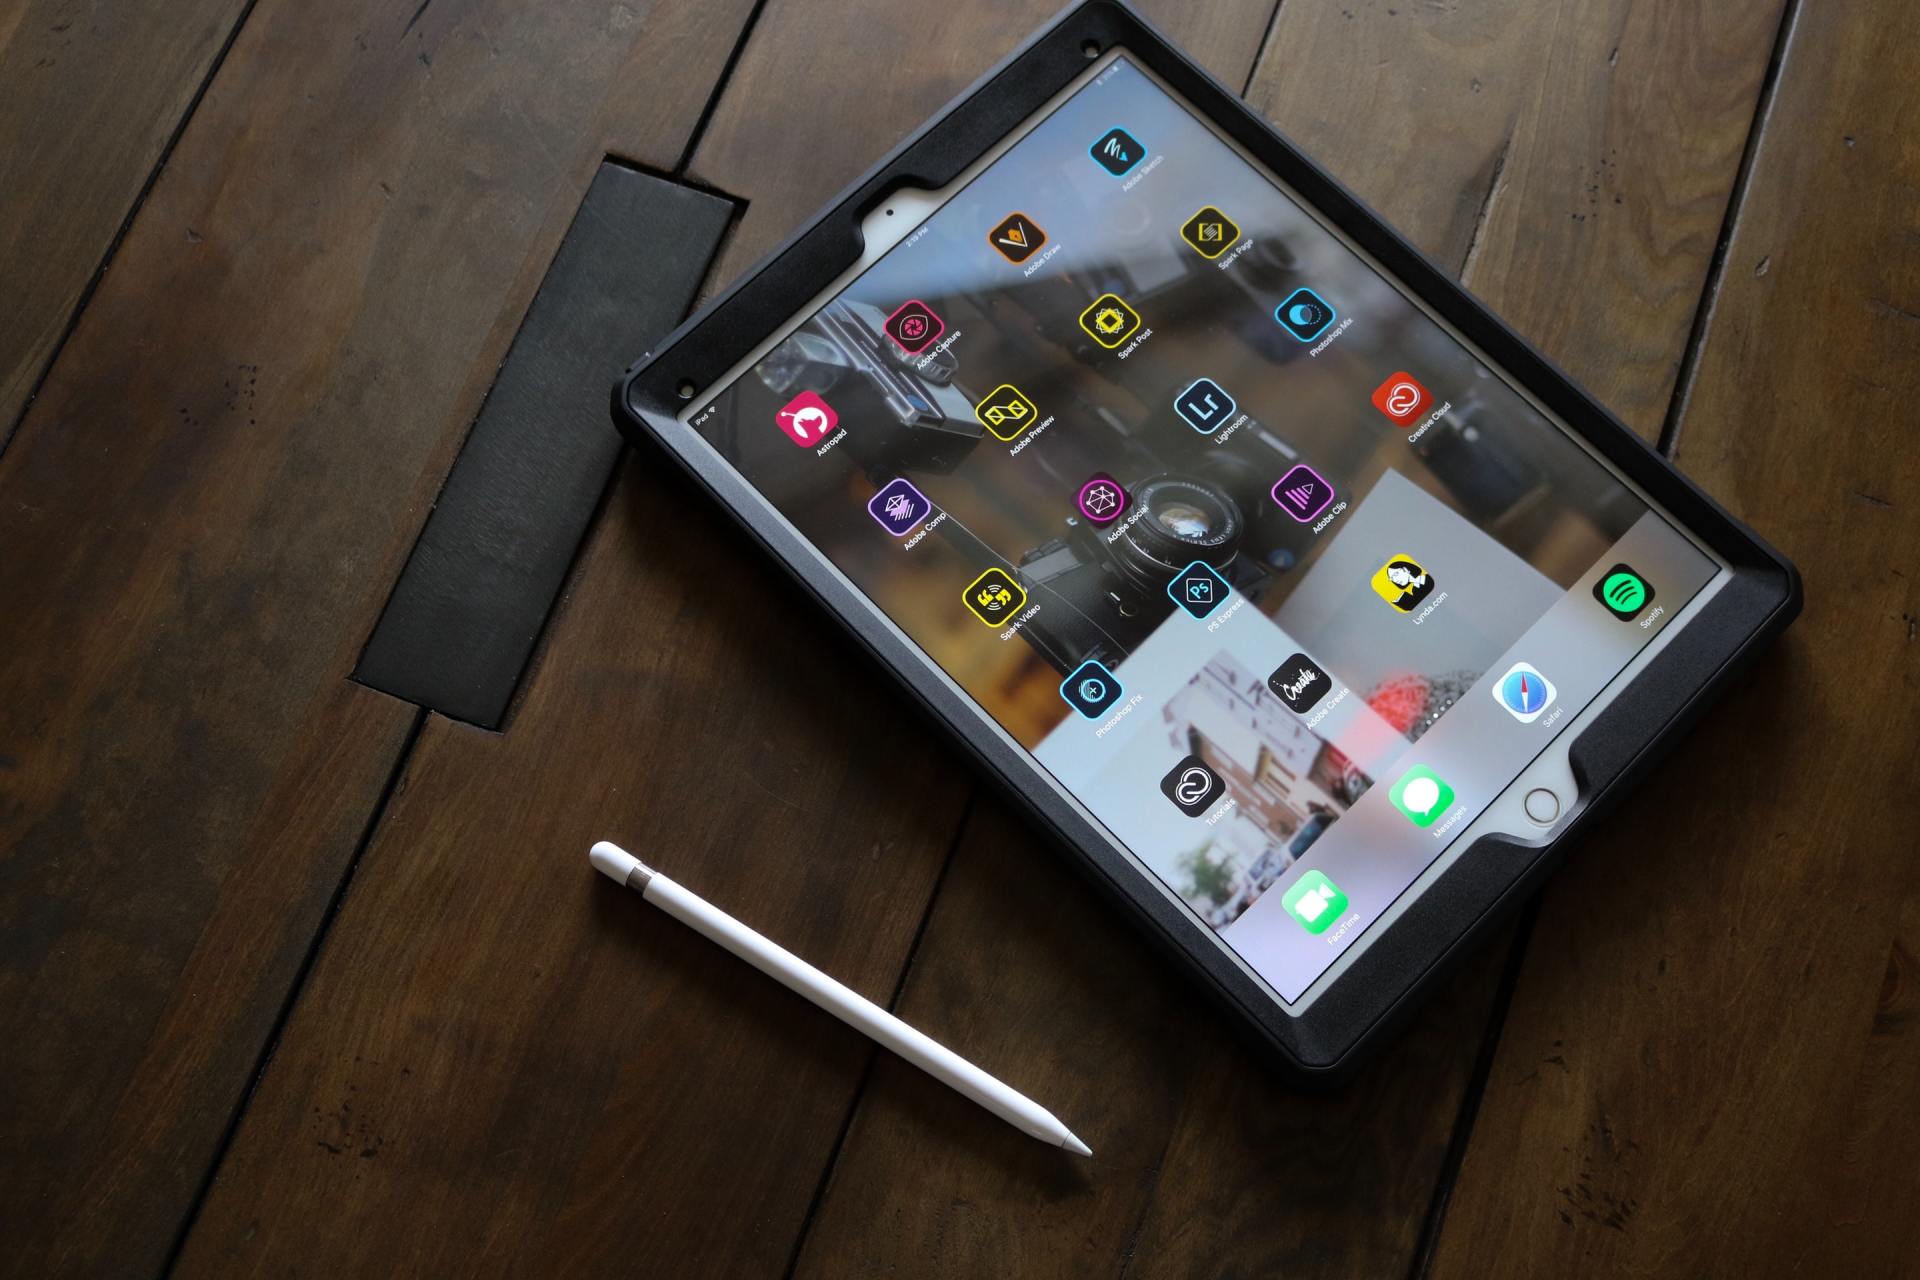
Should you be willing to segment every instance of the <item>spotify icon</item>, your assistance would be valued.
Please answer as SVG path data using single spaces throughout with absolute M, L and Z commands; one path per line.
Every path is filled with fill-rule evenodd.
M 1655 596 L 1654 589 L 1639 573 L 1625 563 L 1613 565 L 1596 583 L 1594 589 L 1595 598 L 1619 619 L 1630 621 L 1638 617 Z

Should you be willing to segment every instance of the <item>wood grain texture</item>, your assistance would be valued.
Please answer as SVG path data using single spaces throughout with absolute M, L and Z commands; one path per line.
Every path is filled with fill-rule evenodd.
M 939 752 L 876 757 L 863 749 L 876 724 L 912 723 L 913 711 L 871 685 L 869 672 L 796 588 L 762 571 L 757 552 L 686 482 L 653 474 L 654 459 L 628 466 L 507 734 L 491 735 L 432 716 L 188 1243 L 180 1274 L 610 1274 L 765 1275 L 780 1271 L 871 1052 L 870 1043 L 588 868 L 592 840 L 614 837 L 867 995 L 887 1001 L 958 818 L 965 781 Z M 806 654 L 805 676 L 767 646 L 769 619 L 779 619 L 781 655 Z
M 68 0 L 21 0 L 0 10 L 0 297 L 0 451 L 4 449 L 32 392 L 96 273 L 246 4 L 244 0 L 189 0 L 84 6 Z
M 1401 1272 L 1413 1262 L 1492 1008 L 1503 942 L 1473 958 L 1406 1035 L 1360 1078 L 1334 1095 L 1297 1093 L 1218 1030 L 1219 1014 L 1186 1008 L 1193 998 L 1137 940 L 1100 934 L 1082 917 L 1109 914 L 1100 903 L 1063 905 L 1074 885 L 1046 885 L 1043 911 L 1020 914 L 986 902 L 1047 851 L 998 831 L 962 843 L 902 997 L 902 1016 L 1029 1066 L 1031 1086 L 1096 1148 L 1096 1173 L 1032 1184 L 1049 1167 L 1012 1136 L 984 1135 L 970 1145 L 936 1144 L 916 1156 L 892 1120 L 936 1103 L 909 1071 L 876 1070 L 804 1253 L 802 1272 L 827 1277 L 850 1267 L 934 1274 L 1043 1273 L 1374 1275 Z M 1662 355 L 1608 374 L 1628 404 L 1665 398 L 1692 328 L 1692 304 L 1645 313 L 1648 280 L 1589 268 L 1573 259 L 1648 242 L 1672 247 L 1660 271 L 1704 280 L 1720 215 L 1737 177 L 1741 138 L 1722 148 L 1711 173 L 1689 172 L 1689 183 L 1718 183 L 1719 198 L 1668 203 L 1668 175 L 1693 163 L 1697 140 L 1671 139 L 1614 100 L 1615 81 L 1589 76 L 1549 110 L 1533 105 L 1528 127 L 1483 133 L 1505 158 L 1492 198 L 1513 236 L 1556 225 L 1566 204 L 1587 199 L 1552 156 L 1590 144 L 1581 131 L 1595 118 L 1638 142 L 1609 189 L 1621 198 L 1618 230 L 1580 223 L 1601 245 L 1566 244 L 1567 261 L 1477 275 L 1489 258 L 1448 237 L 1471 234 L 1458 212 L 1486 205 L 1494 166 L 1475 161 L 1471 136 L 1409 152 L 1404 131 L 1377 128 L 1377 116 L 1345 114 L 1342 133 L 1320 117 L 1342 94 L 1390 87 L 1410 119 L 1441 119 L 1452 82 L 1506 85 L 1511 109 L 1549 97 L 1570 50 L 1600 42 L 1627 9 L 1572 5 L 1473 10 L 1284 7 L 1251 94 L 1295 138 L 1320 137 L 1310 148 L 1430 252 L 1464 266 L 1483 297 L 1526 335 L 1544 331 L 1546 352 L 1579 370 L 1585 338 L 1564 329 L 1569 274 L 1588 281 L 1579 308 L 1646 316 L 1635 342 Z M 1717 75 L 1732 83 L 1694 86 L 1700 102 L 1744 97 L 1750 122 L 1776 30 L 1754 13 L 1688 41 L 1662 23 L 1631 24 L 1619 58 L 1640 60 L 1643 75 Z M 1364 67 L 1391 44 L 1396 74 L 1371 85 Z M 1744 33 L 1745 60 L 1728 56 L 1729 25 Z M 1063 939 L 1093 938 L 1085 956 Z
M 1453 1119 L 1492 1002 L 1491 964 L 1471 964 L 1424 1006 L 1404 1035 L 1341 1092 L 1296 1094 L 1199 991 L 1027 827 L 995 800 L 981 803 L 948 872 L 897 1011 L 1045 1102 L 1094 1148 L 1089 1161 L 1035 1143 L 901 1062 L 882 1057 L 861 1102 L 797 1270 L 800 1276 L 1394 1275 L 1414 1253 Z
M 724 287 L 933 113 L 963 91 L 1063 6 L 1051 0 L 973 0 L 940 6 L 939 22 L 930 25 L 925 8 L 866 0 L 840 6 L 841 17 L 823 25 L 820 5 L 806 0 L 771 0 L 761 18 L 692 161 L 692 175 L 724 191 L 769 193 L 726 246 L 712 276 L 714 290 Z M 1136 7 L 1215 75 L 1238 89 L 1251 71 L 1277 0 L 1245 0 L 1199 5 L 1173 0 L 1145 0 Z M 829 81 L 827 69 L 844 64 L 847 73 Z M 796 94 L 808 102 L 805 113 L 792 112 Z M 858 41 L 846 42 L 847 31 L 858 30 Z
M 1503 0 L 1472 4 L 1345 0 L 1339 4 L 1286 4 L 1248 100 L 1437 261 L 1456 268 L 1467 286 L 1648 440 L 1659 433 L 1700 296 L 1777 31 L 1782 2 L 1707 6 L 1660 0 Z
M 1920 717 L 1919 456 L 1907 407 L 1920 392 L 1920 143 L 1920 49 L 1889 34 L 1911 15 L 1902 3 L 1806 4 L 1791 39 L 1678 436 L 1678 463 L 1804 567 L 1808 610 L 1781 644 L 1612 823 L 1610 834 L 1549 888 L 1437 1254 L 1436 1274 L 1664 1275 L 1912 1275 L 1920 1250 L 1920 1183 L 1911 1172 L 1920 1133 L 1920 1020 L 1914 1017 L 1920 886 L 1910 795 Z
M 664 4 L 647 11 L 445 1 L 415 14 L 370 2 L 320 6 L 262 0 L 249 19 L 0 465 L 0 878 L 0 1131 L 6 1132 L 0 1235 L 21 1271 L 154 1271 L 169 1249 L 415 717 L 413 709 L 344 681 L 431 495 L 606 147 L 645 138 L 643 157 L 673 163 L 719 75 L 749 5 Z M 656 92 L 636 106 L 627 84 L 647 78 Z
M 968 768 L 929 735 L 923 749 L 888 758 L 871 751 L 874 726 L 915 725 L 917 713 L 876 679 L 826 622 L 659 459 L 644 454 L 625 469 L 503 737 L 431 719 L 187 1243 L 180 1272 L 511 1272 L 626 1273 L 638 1258 L 667 1259 L 687 1274 L 773 1274 L 785 1266 L 874 1052 L 869 1043 L 589 872 L 584 850 L 605 835 L 652 854 L 675 876 L 875 999 L 889 1001 L 975 783 Z M 912 41 L 934 60 L 889 64 L 897 112 L 776 118 L 740 135 L 761 155 L 799 158 L 723 169 L 749 207 L 737 237 L 769 239 L 812 211 L 811 171 L 838 164 L 849 177 L 980 71 L 1030 27 L 984 0 L 943 10 L 940 39 Z M 769 9 L 731 84 L 815 94 L 838 58 L 872 59 L 810 11 Z M 1240 75 L 1250 64 L 1265 10 L 1244 16 Z

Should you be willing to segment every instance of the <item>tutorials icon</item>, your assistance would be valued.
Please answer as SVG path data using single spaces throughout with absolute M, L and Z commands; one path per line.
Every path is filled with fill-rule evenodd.
M 1159 789 L 1188 817 L 1199 817 L 1225 792 L 1225 783 L 1219 775 L 1196 755 L 1187 755 L 1163 777 Z

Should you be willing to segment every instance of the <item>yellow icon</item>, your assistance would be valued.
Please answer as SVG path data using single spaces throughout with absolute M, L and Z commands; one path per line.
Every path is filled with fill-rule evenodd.
M 1109 293 L 1102 296 L 1079 315 L 1079 325 L 1097 342 L 1109 349 L 1117 347 L 1131 337 L 1142 323 L 1137 313 L 1116 295 Z
M 998 628 L 1021 610 L 1027 599 L 1025 591 L 1002 569 L 995 567 L 986 571 L 969 584 L 963 593 L 963 603 L 984 624 Z
M 990 432 L 1003 441 L 1011 440 L 1037 420 L 1037 410 L 1032 402 L 1011 384 L 1002 384 L 977 404 L 975 409 L 976 417 Z
M 1380 597 L 1402 612 L 1410 612 L 1434 591 L 1435 579 L 1422 565 L 1407 555 L 1391 556 L 1371 578 L 1371 586 Z
M 1240 227 L 1214 206 L 1208 205 L 1196 212 L 1181 228 L 1182 238 L 1201 255 L 1210 260 L 1217 258 L 1240 240 Z

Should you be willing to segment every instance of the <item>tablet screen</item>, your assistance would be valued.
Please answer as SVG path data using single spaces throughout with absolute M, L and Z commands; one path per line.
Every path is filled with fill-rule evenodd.
M 1296 1001 L 1718 571 L 1713 561 L 1376 268 L 1123 55 L 1058 104 L 888 253 L 862 272 L 689 419 L 700 435 L 1285 1001 Z M 873 724 L 872 750 L 913 751 L 922 727 L 893 719 Z

